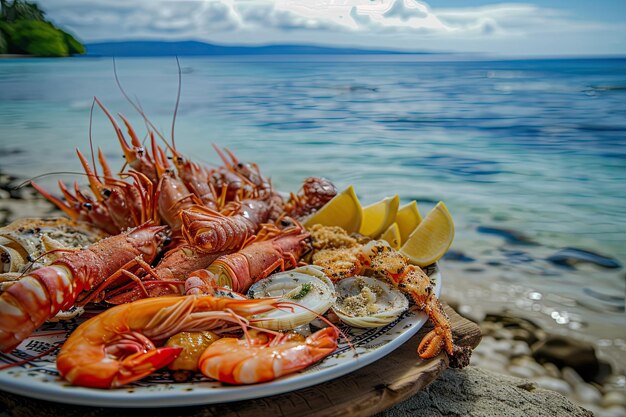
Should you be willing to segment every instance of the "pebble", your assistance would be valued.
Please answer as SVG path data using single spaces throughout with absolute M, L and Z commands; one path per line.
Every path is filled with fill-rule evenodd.
M 584 382 L 583 378 L 573 369 L 569 367 L 564 367 L 561 372 L 562 374 L 562 378 L 572 386 L 575 386 Z
M 529 379 L 535 376 L 535 373 L 530 369 L 526 367 L 517 365 L 512 365 L 508 367 L 508 371 L 509 371 L 511 375 L 516 376 L 522 378 Z
M 512 344 L 511 341 L 507 340 L 496 340 L 492 345 L 494 351 L 496 352 L 503 353 L 508 355 L 512 348 Z
M 486 360 L 478 365 L 482 369 L 486 369 L 490 371 L 502 374 L 507 374 L 507 372 L 503 364 L 499 362 Z
M 547 374 L 547 373 L 544 367 L 537 363 L 529 357 L 520 357 L 522 358 L 517 358 L 513 361 L 516 365 L 521 366 L 527 368 L 533 372 L 534 376 L 543 376 Z
M 10 193 L 8 191 L 0 189 L 0 199 L 9 199 L 10 197 Z
M 543 366 L 549 376 L 551 376 L 555 378 L 561 378 L 561 372 L 557 366 L 552 363 L 548 362 L 547 362 L 543 364 Z
M 571 395 L 572 390 L 569 384 L 563 380 L 556 378 L 548 376 L 540 376 L 533 379 L 533 380 L 539 387 L 555 391 L 567 396 Z
M 604 396 L 601 402 L 601 405 L 606 408 L 614 406 L 626 406 L 626 395 L 624 392 L 616 391 L 608 391 Z
M 531 330 L 524 328 L 510 328 L 497 321 L 486 320 L 480 324 L 483 335 L 483 340 L 475 350 L 471 361 L 473 365 L 498 373 L 517 377 L 529 380 L 535 383 L 538 387 L 558 392 L 584 408 L 590 410 L 598 417 L 626 417 L 626 392 L 621 389 L 626 385 L 624 377 L 611 376 L 605 381 L 603 386 L 599 388 L 594 385 L 587 383 L 577 370 L 568 365 L 561 369 L 552 362 L 538 363 L 533 354 L 533 349 L 529 345 L 528 341 L 531 337 L 535 340 L 545 340 L 547 335 L 541 334 L 541 330 Z
M 611 406 L 613 407 L 601 409 L 594 413 L 595 416 L 600 417 L 626 417 L 626 408 L 622 406 Z
M 481 345 L 484 341 L 486 337 L 491 337 L 496 328 L 496 326 L 494 326 L 490 323 L 482 323 L 480 326 L 481 334 L 482 334 L 482 338 Z
M 461 315 L 476 323 L 479 323 L 483 321 L 486 315 L 484 311 L 476 307 L 467 305 L 460 305 L 458 311 Z
M 574 386 L 574 391 L 577 398 L 582 402 L 587 403 L 599 404 L 603 398 L 601 392 L 597 388 L 592 385 L 583 382 Z
M 512 348 L 510 352 L 510 356 L 512 357 L 525 356 L 530 356 L 531 354 L 531 350 L 529 346 L 524 342 L 522 341 L 515 341 L 513 342 L 512 343 Z
M 493 337 L 497 340 L 510 340 L 514 337 L 513 336 L 508 330 L 504 329 L 496 329 L 492 334 Z

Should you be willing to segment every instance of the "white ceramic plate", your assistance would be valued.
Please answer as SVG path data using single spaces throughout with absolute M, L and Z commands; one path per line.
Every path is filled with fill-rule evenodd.
M 336 351 L 322 361 L 298 373 L 286 376 L 271 382 L 244 386 L 229 386 L 208 379 L 199 374 L 191 382 L 175 383 L 168 371 L 160 371 L 142 380 L 118 389 L 106 390 L 92 389 L 72 386 L 60 377 L 56 369 L 56 350 L 22 365 L 0 371 L 0 389 L 30 397 L 58 402 L 93 406 L 118 407 L 153 407 L 198 405 L 250 399 L 274 395 L 307 387 L 333 379 L 349 373 L 380 359 L 404 343 L 420 329 L 427 319 L 426 314 L 407 311 L 395 321 L 383 328 L 359 329 L 344 326 L 340 327 L 350 339 L 354 349 L 342 338 Z M 84 318 L 61 323 L 48 323 L 21 344 L 10 354 L 0 354 L 0 366 L 32 358 L 53 347 L 59 346 Z M 431 267 L 428 272 L 435 284 L 435 293 L 439 297 L 441 289 L 441 275 L 437 267 Z

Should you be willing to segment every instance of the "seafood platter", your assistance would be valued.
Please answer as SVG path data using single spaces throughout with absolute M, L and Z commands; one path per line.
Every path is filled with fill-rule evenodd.
M 0 230 L 0 389 L 47 400 L 87 405 L 152 407 L 216 403 L 268 396 L 317 384 L 347 374 L 383 357 L 412 337 L 428 319 L 435 326 L 416 347 L 416 358 L 429 359 L 443 351 L 452 356 L 461 350 L 453 342 L 449 321 L 439 301 L 442 280 L 436 262 L 452 243 L 455 226 L 443 202 L 422 218 L 414 201 L 402 206 L 397 195 L 362 208 L 352 186 L 338 192 L 331 180 L 315 177 L 305 179 L 300 190 L 286 195 L 275 190 L 256 164 L 240 162 L 231 151 L 213 146 L 223 165 L 212 169 L 188 159 L 146 119 L 148 144 L 143 144 L 132 126 L 122 115 L 119 121 L 96 99 L 111 123 L 125 157 L 125 164 L 115 173 L 101 152 L 87 157 L 77 150 L 89 186 L 59 184 L 59 194 L 32 182 L 32 186 L 64 212 L 67 218 L 18 220 Z

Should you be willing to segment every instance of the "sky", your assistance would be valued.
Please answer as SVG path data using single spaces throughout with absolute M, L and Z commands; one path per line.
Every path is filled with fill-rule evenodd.
M 163 40 L 195 40 L 228 45 L 304 44 L 418 51 L 500 54 L 505 55 L 558 56 L 569 55 L 626 55 L 626 0 L 523 0 L 519 2 L 509 2 L 482 0 L 294 0 L 40 0 L 39 4 L 46 10 L 49 19 L 72 32 L 85 42 L 146 39 Z

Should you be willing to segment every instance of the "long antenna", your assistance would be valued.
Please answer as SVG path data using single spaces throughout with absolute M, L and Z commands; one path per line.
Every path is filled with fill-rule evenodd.
M 94 175 L 98 178 L 97 167 L 97 166 L 95 162 L 94 149 L 93 150 L 92 132 L 93 114 L 95 103 L 95 96 L 92 101 L 91 110 L 90 108 L 89 129 L 89 140 L 91 155 L 92 163 L 94 171 Z
M 176 56 L 176 60 L 178 71 L 178 84 L 177 97 L 174 111 L 173 115 L 171 135 L 172 143 L 172 148 L 176 149 L 174 136 L 175 124 L 180 101 L 181 90 L 182 80 L 181 69 L 179 61 L 178 56 Z
M 114 76 L 118 87 L 125 98 L 143 118 L 146 124 L 151 127 L 159 137 L 161 139 L 162 139 L 168 149 L 173 150 L 173 148 L 168 142 L 163 135 L 154 125 L 148 118 L 142 108 L 135 103 L 128 95 L 122 86 L 117 73 L 115 57 L 113 57 L 113 64 Z

